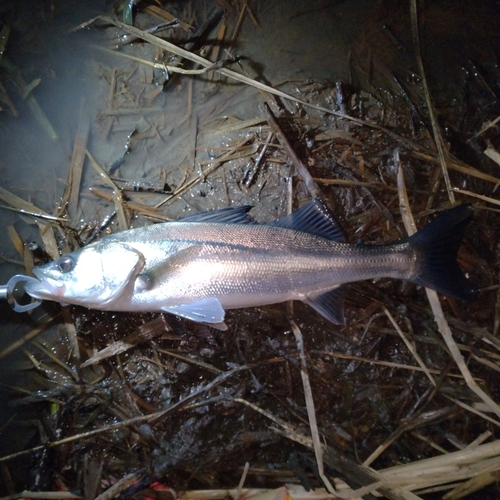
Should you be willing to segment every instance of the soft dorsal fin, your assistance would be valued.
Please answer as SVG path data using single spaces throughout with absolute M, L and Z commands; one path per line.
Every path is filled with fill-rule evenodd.
M 230 207 L 222 209 L 198 213 L 199 214 L 192 214 L 177 220 L 177 222 L 210 222 L 223 223 L 246 224 L 252 224 L 256 222 L 247 213 L 254 207 L 251 205 L 243 205 L 236 207 Z
M 313 199 L 294 212 L 277 221 L 268 224 L 270 226 L 296 230 L 322 237 L 333 241 L 344 242 L 346 241 L 345 233 L 337 220 L 331 211 L 321 202 L 317 199 Z

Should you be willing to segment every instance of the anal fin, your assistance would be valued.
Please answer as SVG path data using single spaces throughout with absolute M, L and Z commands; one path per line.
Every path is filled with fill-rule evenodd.
M 225 312 L 219 300 L 215 297 L 209 297 L 211 298 L 201 299 L 193 302 L 171 306 L 166 306 L 162 307 L 162 310 L 196 322 L 211 324 L 220 324 L 224 322 Z
M 228 329 L 228 327 L 225 322 L 220 322 L 222 323 L 206 323 L 206 326 L 208 326 L 214 329 L 221 331 L 227 331 Z
M 307 304 L 317 311 L 320 314 L 334 324 L 345 324 L 344 311 L 344 301 L 349 285 L 342 285 L 334 289 L 317 295 L 310 296 L 302 301 Z

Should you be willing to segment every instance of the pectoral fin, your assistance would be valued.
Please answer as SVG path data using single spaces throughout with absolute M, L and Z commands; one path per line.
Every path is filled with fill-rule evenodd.
M 225 312 L 219 300 L 213 296 L 209 298 L 203 299 L 188 303 L 179 305 L 162 307 L 163 311 L 174 314 L 193 321 L 205 323 L 212 325 L 219 325 L 224 322 Z
M 313 308 L 324 317 L 335 324 L 344 324 L 345 320 L 344 315 L 344 303 L 345 295 L 349 285 L 342 285 L 327 292 L 312 296 L 310 296 L 302 301 Z
M 151 290 L 161 284 L 162 280 L 177 272 L 191 261 L 198 257 L 203 249 L 203 245 L 199 244 L 190 246 L 180 251 L 144 272 L 137 277 L 136 290 L 140 292 Z

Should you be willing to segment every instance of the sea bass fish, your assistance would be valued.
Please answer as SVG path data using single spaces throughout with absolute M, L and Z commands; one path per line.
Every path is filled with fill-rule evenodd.
M 32 297 L 80 305 L 99 310 L 150 312 L 161 311 L 222 328 L 226 309 L 260 306 L 291 300 L 302 300 L 332 322 L 338 324 L 344 321 L 343 304 L 347 283 L 384 277 L 406 280 L 462 300 L 472 300 L 476 294 L 474 288 L 463 274 L 455 259 L 466 227 L 473 215 L 469 205 L 460 205 L 446 212 L 409 238 L 383 245 L 349 244 L 333 214 L 319 200 L 313 200 L 288 216 L 268 224 L 257 224 L 247 215 L 252 206 L 229 208 L 190 216 L 173 222 L 161 223 L 116 233 L 34 269 L 39 282 L 26 284 L 26 290 Z

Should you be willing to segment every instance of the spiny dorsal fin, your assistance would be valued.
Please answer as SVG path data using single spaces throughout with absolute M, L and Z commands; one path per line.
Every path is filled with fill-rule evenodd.
M 314 199 L 302 206 L 301 208 L 277 221 L 267 224 L 270 226 L 301 231 L 328 239 L 333 241 L 346 242 L 345 234 L 338 221 L 329 209 L 321 202 L 317 199 Z
M 200 222 L 223 223 L 246 224 L 253 224 L 256 222 L 247 213 L 253 208 L 252 205 L 243 205 L 236 207 L 230 207 L 222 209 L 198 213 L 199 214 L 192 214 L 177 220 L 177 222 Z

